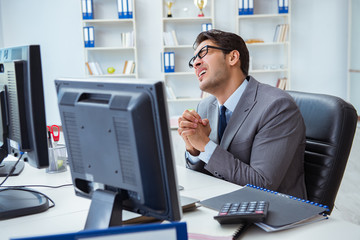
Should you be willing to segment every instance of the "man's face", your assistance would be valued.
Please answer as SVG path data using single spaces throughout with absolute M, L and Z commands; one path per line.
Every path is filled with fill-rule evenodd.
M 221 90 L 228 78 L 228 67 L 226 63 L 226 59 L 222 50 L 212 48 L 208 48 L 205 56 L 201 58 L 197 57 L 194 62 L 193 66 L 194 66 L 195 73 L 199 81 L 199 86 L 201 90 L 209 93 L 213 94 L 217 91 Z M 202 50 L 206 50 L 202 48 L 207 45 L 210 46 L 219 47 L 209 40 L 205 40 L 200 44 L 195 51 L 195 54 L 197 54 Z

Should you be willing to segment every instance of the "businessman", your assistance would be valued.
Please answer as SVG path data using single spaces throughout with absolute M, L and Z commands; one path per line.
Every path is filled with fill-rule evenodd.
M 186 110 L 178 120 L 179 125 L 178 132 L 185 142 L 187 167 L 240 185 L 251 184 L 306 199 L 304 172 L 305 126 L 300 112 L 292 98 L 285 92 L 279 89 L 259 82 L 248 74 L 249 62 L 249 55 L 248 50 L 242 38 L 236 34 L 215 30 L 210 30 L 199 34 L 194 44 L 195 54 L 189 62 L 189 66 L 194 69 L 201 90 L 212 95 L 200 101 L 197 111 Z

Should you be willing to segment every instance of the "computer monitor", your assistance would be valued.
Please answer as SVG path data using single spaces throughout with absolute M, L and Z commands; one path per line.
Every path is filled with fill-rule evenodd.
M 40 168 L 48 167 L 49 162 L 48 157 L 47 133 L 45 111 L 40 49 L 40 45 L 28 45 L 23 46 L 0 49 L 0 143 L 0 175 L 2 177 L 20 174 L 24 167 L 24 161 L 35 167 Z M 40 195 L 20 189 L 6 188 L 0 187 L 0 219 L 5 219 L 34 213 L 47 210 L 49 206 L 47 199 Z M 12 155 L 17 158 L 21 157 L 21 161 L 12 161 L 4 160 L 8 155 Z
M 87 197 L 92 199 L 91 205 L 84 229 L 92 229 L 105 228 L 122 224 L 122 209 L 163 220 L 177 221 L 181 219 L 182 211 L 179 202 L 178 188 L 169 132 L 167 104 L 164 94 L 164 84 L 160 81 L 152 81 L 109 79 L 59 79 L 55 81 L 57 91 L 59 108 L 68 154 L 73 184 L 77 195 Z

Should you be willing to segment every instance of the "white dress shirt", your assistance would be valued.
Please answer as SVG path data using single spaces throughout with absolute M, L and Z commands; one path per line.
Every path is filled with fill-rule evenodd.
M 228 123 L 232 114 L 240 99 L 248 83 L 248 82 L 245 78 L 245 80 L 232 95 L 228 98 L 224 104 L 226 108 L 225 117 L 226 115 L 226 123 Z M 193 164 L 201 160 L 207 164 L 212 155 L 216 148 L 217 144 L 211 140 L 206 144 L 204 151 L 205 152 L 199 152 L 201 153 L 197 156 L 193 156 L 188 152 L 186 150 L 186 156 L 189 160 Z M 218 103 L 220 110 L 220 103 Z

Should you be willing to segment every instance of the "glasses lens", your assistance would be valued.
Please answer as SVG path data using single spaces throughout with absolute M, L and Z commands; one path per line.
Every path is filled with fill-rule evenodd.
M 207 45 L 201 49 L 198 54 L 197 54 L 200 59 L 201 59 L 206 56 L 206 55 L 208 52 L 208 46 Z
M 199 59 L 201 59 L 206 56 L 206 55 L 208 52 L 208 47 L 207 45 L 202 48 L 200 50 L 195 56 L 190 59 L 189 63 L 189 67 L 192 68 L 195 60 L 197 59 L 195 58 L 199 57 Z

